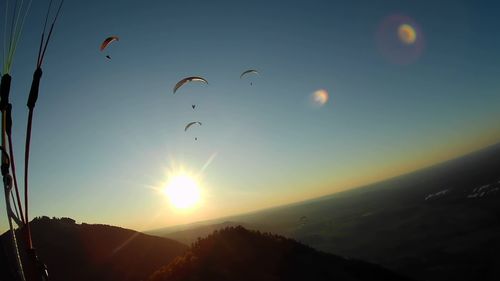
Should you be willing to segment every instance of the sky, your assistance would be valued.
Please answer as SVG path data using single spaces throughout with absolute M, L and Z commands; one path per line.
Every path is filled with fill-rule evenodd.
M 46 56 L 39 98 L 34 118 L 30 168 L 30 216 L 71 217 L 79 222 L 111 224 L 139 230 L 144 230 L 237 214 L 322 196 L 398 175 L 465 154 L 500 141 L 500 43 L 498 1 L 276 1 L 207 1 L 67 0 L 57 24 Z M 34 1 L 27 19 L 12 70 L 13 133 L 16 164 L 22 168 L 27 112 L 25 104 L 34 69 L 47 1 Z M 171 176 L 182 171 L 198 176 L 202 201 L 196 208 L 182 211 L 172 207 L 160 190 Z M 188 76 L 203 76 L 210 84 L 194 83 L 185 85 L 174 96 L 172 89 L 179 80 Z M 329 93 L 329 101 L 321 105 L 311 103 L 311 95 L 322 88 Z M 398 35 L 399 24 L 409 24 L 415 32 L 404 43 Z M 103 52 L 99 51 L 100 43 L 111 34 L 121 37 Z M 240 79 L 240 74 L 246 69 L 257 69 L 260 74 Z M 184 132 L 184 126 L 192 120 L 203 124 Z M 2 215 L 0 230 L 7 230 L 7 219 Z M 5 9 L 5 0 L 1 0 L 1 10 Z

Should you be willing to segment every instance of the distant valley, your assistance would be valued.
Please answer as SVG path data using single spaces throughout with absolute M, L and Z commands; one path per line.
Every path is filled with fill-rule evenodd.
M 420 280 L 498 280 L 500 271 L 500 145 L 495 145 L 474 153 L 419 171 L 353 190 L 309 201 L 209 222 L 194 224 L 181 230 L 161 229 L 152 233 L 179 240 L 188 244 L 218 228 L 241 224 L 248 228 L 275 233 L 296 239 L 319 250 L 378 263 L 396 271 Z

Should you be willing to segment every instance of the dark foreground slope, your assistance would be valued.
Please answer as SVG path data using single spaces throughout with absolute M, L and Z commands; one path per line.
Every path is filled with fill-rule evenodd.
M 186 281 L 190 280 L 219 281 L 237 281 L 300 280 L 313 280 L 317 281 L 328 280 L 346 281 L 363 280 L 410 280 L 375 265 L 359 261 L 349 260 L 329 254 L 319 252 L 309 247 L 292 240 L 280 236 L 249 231 L 240 226 L 223 229 L 195 242 L 187 253 L 156 272 L 150 277 L 149 281 Z
M 376 263 L 419 280 L 454 280 L 458 281 L 477 280 L 500 280 L 500 145 L 496 145 L 469 155 L 412 173 L 357 189 L 314 200 L 240 216 L 223 219 L 241 223 L 250 228 L 281 234 L 298 240 L 319 250 L 351 257 Z M 165 233 L 166 238 L 177 233 Z M 189 237 L 187 229 L 183 234 Z M 200 232 L 194 228 L 193 233 Z
M 50 219 L 45 217 L 40 219 L 36 219 L 31 223 L 34 243 L 37 248 L 39 257 L 48 265 L 51 281 L 86 281 L 90 280 L 97 281 L 132 281 L 143 280 L 160 267 L 187 251 L 187 246 L 172 240 L 143 234 L 135 231 L 104 225 L 76 224 L 72 219 Z M 6 233 L 1 239 L 6 242 Z

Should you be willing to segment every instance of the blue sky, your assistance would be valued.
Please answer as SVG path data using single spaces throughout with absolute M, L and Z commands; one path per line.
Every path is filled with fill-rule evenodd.
M 68 216 L 81 221 L 112 224 L 138 229 L 147 229 L 228 215 L 324 195 L 402 173 L 454 157 L 496 142 L 500 139 L 500 78 L 500 35 L 497 31 L 500 21 L 496 13 L 500 5 L 494 1 L 287 1 L 109 1 L 67 1 L 47 54 L 33 129 L 31 173 L 31 215 Z M 22 168 L 26 115 L 25 101 L 33 72 L 46 3 L 36 0 L 29 15 L 12 70 L 13 82 L 11 97 L 14 107 L 14 133 L 17 165 Z M 418 28 L 417 43 L 422 45 L 421 54 L 408 64 L 397 64 L 390 60 L 378 44 L 377 32 L 384 20 L 402 14 Z M 151 188 L 161 186 L 166 180 L 166 171 L 181 166 L 194 173 L 201 173 L 204 191 L 203 202 L 196 210 L 181 213 L 169 207 L 165 199 Z M 209 80 L 209 85 L 191 83 L 172 95 L 172 88 L 179 79 L 198 74 Z M 309 105 L 310 94 L 319 89 L 326 89 L 330 94 L 330 101 L 320 108 Z M 250 68 L 259 69 L 260 76 L 252 78 L 252 84 L 239 78 L 240 72 Z M 102 53 L 98 48 L 103 39 L 116 34 L 121 38 Z M 204 125 L 184 133 L 184 126 L 189 121 L 201 121 Z M 0 228 L 5 230 L 7 221 L 3 218 Z M 212 157 L 210 164 L 201 172 L 202 168 Z M 194 112 L 190 104 L 198 105 Z

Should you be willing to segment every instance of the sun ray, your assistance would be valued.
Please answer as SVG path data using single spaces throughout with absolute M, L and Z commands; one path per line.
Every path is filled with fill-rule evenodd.
M 218 153 L 216 152 L 214 152 L 209 158 L 203 166 L 200 171 L 200 173 L 203 173 L 210 165 L 216 157 Z

